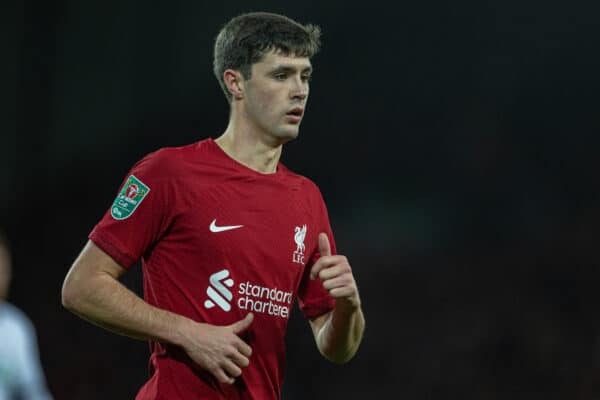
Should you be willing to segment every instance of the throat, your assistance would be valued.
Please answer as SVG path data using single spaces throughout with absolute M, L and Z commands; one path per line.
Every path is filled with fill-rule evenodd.
M 214 141 L 226 154 L 237 162 L 257 172 L 264 174 L 272 174 L 277 172 L 277 167 L 281 154 L 282 146 L 271 147 L 258 142 L 253 143 L 239 139 L 235 140 L 226 132 Z

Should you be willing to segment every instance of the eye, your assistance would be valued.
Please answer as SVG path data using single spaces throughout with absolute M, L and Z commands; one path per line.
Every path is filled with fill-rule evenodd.
M 283 73 L 278 73 L 274 75 L 274 77 L 276 80 L 283 81 L 287 78 L 287 74 Z
M 303 75 L 301 78 L 303 82 L 310 82 L 312 78 L 312 75 Z

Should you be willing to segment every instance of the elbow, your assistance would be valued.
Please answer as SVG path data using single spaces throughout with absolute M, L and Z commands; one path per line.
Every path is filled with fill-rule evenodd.
M 61 294 L 61 303 L 63 307 L 69 310 L 72 310 L 76 301 L 76 296 L 73 289 L 68 285 L 68 284 L 66 280 L 62 287 Z
M 322 341 L 318 347 L 319 351 L 323 357 L 331 363 L 339 365 L 348 363 L 355 355 L 358 349 L 358 343 L 350 344 L 352 343 L 347 343 L 343 345 L 332 345 L 332 343 L 324 343 Z
M 357 336 L 352 337 L 342 341 L 337 340 L 329 341 L 319 341 L 319 345 L 318 347 L 320 352 L 323 357 L 332 363 L 340 365 L 345 364 L 352 360 L 355 356 L 359 348 L 362 341 L 362 333 Z
M 63 284 L 61 292 L 61 302 L 63 307 L 68 310 L 72 312 L 76 312 L 81 304 L 82 298 L 81 291 L 68 275 Z
M 355 353 L 355 352 L 338 353 L 330 354 L 323 352 L 322 354 L 324 358 L 325 358 L 330 362 L 337 365 L 340 365 L 348 363 L 354 357 Z

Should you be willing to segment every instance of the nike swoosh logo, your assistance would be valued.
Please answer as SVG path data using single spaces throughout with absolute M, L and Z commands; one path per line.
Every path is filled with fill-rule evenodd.
M 217 226 L 216 223 L 216 219 L 214 219 L 209 227 L 210 231 L 215 233 L 220 232 L 236 229 L 243 227 L 243 225 L 225 226 Z

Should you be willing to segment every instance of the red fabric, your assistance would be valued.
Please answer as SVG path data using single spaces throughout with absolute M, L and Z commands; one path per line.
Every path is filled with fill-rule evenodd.
M 253 302 L 254 323 L 244 338 L 254 351 L 249 364 L 234 386 L 219 384 L 208 374 L 194 366 L 181 349 L 151 341 L 150 379 L 138 394 L 137 399 L 279 399 L 285 364 L 284 337 L 292 305 L 297 297 L 304 316 L 311 319 L 333 309 L 334 301 L 322 287 L 319 280 L 310 280 L 308 275 L 311 265 L 318 257 L 318 233 L 328 233 L 334 255 L 335 246 L 324 202 L 316 185 L 309 180 L 290 171 L 280 163 L 275 174 L 261 174 L 238 163 L 225 154 L 211 138 L 185 147 L 163 149 L 151 154 L 135 165 L 124 181 L 132 174 L 151 189 L 135 211 L 127 219 L 115 220 L 109 210 L 90 234 L 90 239 L 125 268 L 129 268 L 141 257 L 144 276 L 144 298 L 150 304 L 188 317 L 194 320 L 219 325 L 230 324 L 243 318 Z M 218 227 L 244 225 L 240 227 L 213 233 L 209 228 L 214 219 Z M 223 275 L 216 285 L 210 283 L 210 276 L 224 270 Z M 305 224 L 306 228 L 304 240 L 296 242 L 295 235 L 301 236 Z M 226 299 L 228 290 L 231 300 Z

